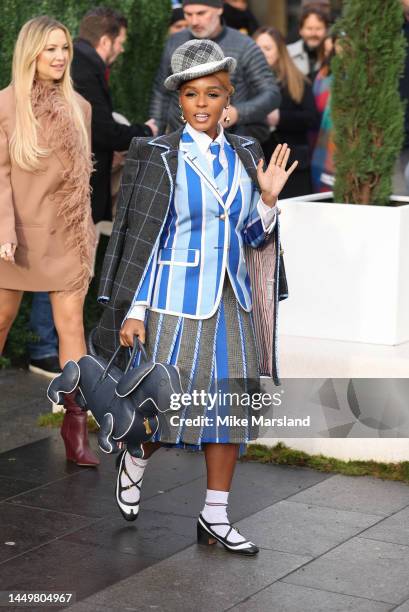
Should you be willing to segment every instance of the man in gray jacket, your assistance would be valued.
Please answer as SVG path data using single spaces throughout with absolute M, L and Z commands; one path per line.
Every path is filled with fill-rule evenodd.
M 223 0 L 184 0 L 183 5 L 185 17 L 188 23 L 188 28 L 172 36 L 168 39 L 154 83 L 149 115 L 156 121 L 160 134 L 168 130 L 173 131 L 182 125 L 181 114 L 178 103 L 178 93 L 169 91 L 163 87 L 164 80 L 171 74 L 171 57 L 175 49 L 187 41 L 195 38 L 210 39 L 219 44 L 226 56 L 234 57 L 237 61 L 237 68 L 231 79 L 236 91 L 223 122 L 224 127 L 239 135 L 252 136 L 262 142 L 269 138 L 269 129 L 266 123 L 266 116 L 280 105 L 280 92 L 273 73 L 269 68 L 262 52 L 252 39 L 231 28 L 222 25 L 221 18 L 223 11 Z
M 329 22 L 328 13 L 317 7 L 317 4 L 311 4 L 304 9 L 301 15 L 299 25 L 299 33 L 301 37 L 299 40 L 287 46 L 288 51 L 291 58 L 299 70 L 313 82 L 317 73 L 321 66 L 324 55 L 323 44 L 328 32 Z

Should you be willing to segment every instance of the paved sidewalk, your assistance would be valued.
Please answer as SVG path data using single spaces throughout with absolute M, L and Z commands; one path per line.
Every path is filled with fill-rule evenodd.
M 114 457 L 102 455 L 100 469 L 85 469 L 66 463 L 59 432 L 36 428 L 32 414 L 39 410 L 43 389 L 38 378 L 23 372 L 9 372 L 0 376 L 0 395 L 1 441 L 12 441 L 7 431 L 13 431 L 14 446 L 0 456 L 0 590 L 75 591 L 77 602 L 68 608 L 72 612 L 175 611 L 306 612 L 355 611 L 364 612 L 409 611 L 409 487 L 401 483 L 324 474 L 307 469 L 249 463 L 238 463 L 230 501 L 231 516 L 243 533 L 262 547 L 258 556 L 246 559 L 227 553 L 221 546 L 199 547 L 195 541 L 196 517 L 202 506 L 205 488 L 203 455 L 164 448 L 152 457 L 144 481 L 140 516 L 135 523 L 126 523 L 115 506 L 113 491 L 115 478 Z M 22 425 L 25 405 L 32 428 L 16 429 L 12 413 L 15 408 Z M 4 395 L 5 379 L 13 381 L 14 391 Z
M 50 380 L 42 376 L 30 373 L 25 370 L 0 370 L 0 454 L 12 448 L 47 437 L 50 432 L 35 425 L 39 414 L 48 412 L 50 408 L 50 403 L 46 397 L 46 391 Z

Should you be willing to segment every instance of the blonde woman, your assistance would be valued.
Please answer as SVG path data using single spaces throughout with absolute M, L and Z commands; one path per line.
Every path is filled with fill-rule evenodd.
M 266 159 L 270 158 L 276 146 L 283 143 L 288 143 L 292 151 L 292 159 L 297 159 L 299 163 L 292 180 L 285 185 L 281 197 L 286 198 L 308 194 L 312 191 L 310 175 L 310 161 L 311 153 L 309 143 L 309 131 L 319 128 L 319 116 L 316 108 L 311 85 L 308 80 L 295 65 L 288 52 L 283 36 L 277 29 L 270 27 L 262 27 L 255 32 L 253 38 L 263 52 L 271 69 L 275 74 L 280 87 L 281 97 L 280 107 L 271 112 L 266 118 L 271 130 L 270 139 L 262 144 L 263 149 Z
M 49 291 L 55 325 L 59 338 L 59 355 L 61 366 L 69 359 L 77 360 L 86 352 L 83 324 L 83 305 L 91 274 L 95 241 L 90 211 L 89 177 L 92 169 L 90 149 L 91 106 L 73 90 L 70 75 L 70 66 L 73 54 L 71 36 L 64 25 L 46 16 L 31 19 L 22 27 L 15 46 L 11 84 L 0 93 L 0 354 L 3 349 L 10 328 L 17 314 L 24 291 Z M 81 465 L 95 465 L 99 463 L 89 447 L 87 439 L 86 418 L 72 395 L 66 395 L 66 409 L 61 433 L 65 442 L 67 459 Z

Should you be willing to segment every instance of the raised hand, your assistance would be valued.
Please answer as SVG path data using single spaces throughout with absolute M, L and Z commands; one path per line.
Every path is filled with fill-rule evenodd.
M 270 206 L 274 206 L 279 195 L 286 183 L 289 177 L 298 165 L 298 161 L 294 161 L 292 165 L 286 171 L 286 168 L 291 150 L 286 143 L 282 145 L 280 143 L 275 149 L 265 172 L 263 170 L 263 160 L 260 160 L 257 167 L 257 175 L 261 191 L 262 198 L 264 203 Z
M 0 259 L 1 259 L 7 262 L 14 263 L 15 263 L 14 255 L 16 249 L 16 245 L 12 243 L 6 243 L 2 245 L 0 245 Z

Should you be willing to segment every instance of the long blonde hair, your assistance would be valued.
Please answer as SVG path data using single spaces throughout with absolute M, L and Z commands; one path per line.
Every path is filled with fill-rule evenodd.
M 288 52 L 284 38 L 278 29 L 271 27 L 261 27 L 252 35 L 255 42 L 261 34 L 268 34 L 276 44 L 278 51 L 278 58 L 273 68 L 274 71 L 280 84 L 287 88 L 290 96 L 298 105 L 301 101 L 304 94 L 305 85 L 308 80 L 295 65 Z
M 66 102 L 81 138 L 81 143 L 85 149 L 89 149 L 88 138 L 82 111 L 76 98 L 70 75 L 70 67 L 73 56 L 73 47 L 71 35 L 66 27 L 59 22 L 47 16 L 39 16 L 25 23 L 19 33 L 14 50 L 12 70 L 12 83 L 14 87 L 16 103 L 16 126 L 10 142 L 10 151 L 11 159 L 24 170 L 31 171 L 38 170 L 40 163 L 40 159 L 49 155 L 50 151 L 38 145 L 37 131 L 40 124 L 34 116 L 31 99 L 31 93 L 36 72 L 36 62 L 39 55 L 45 48 L 48 36 L 53 30 L 60 29 L 65 33 L 68 43 L 69 57 L 66 69 L 63 76 L 59 82 L 62 96 Z

